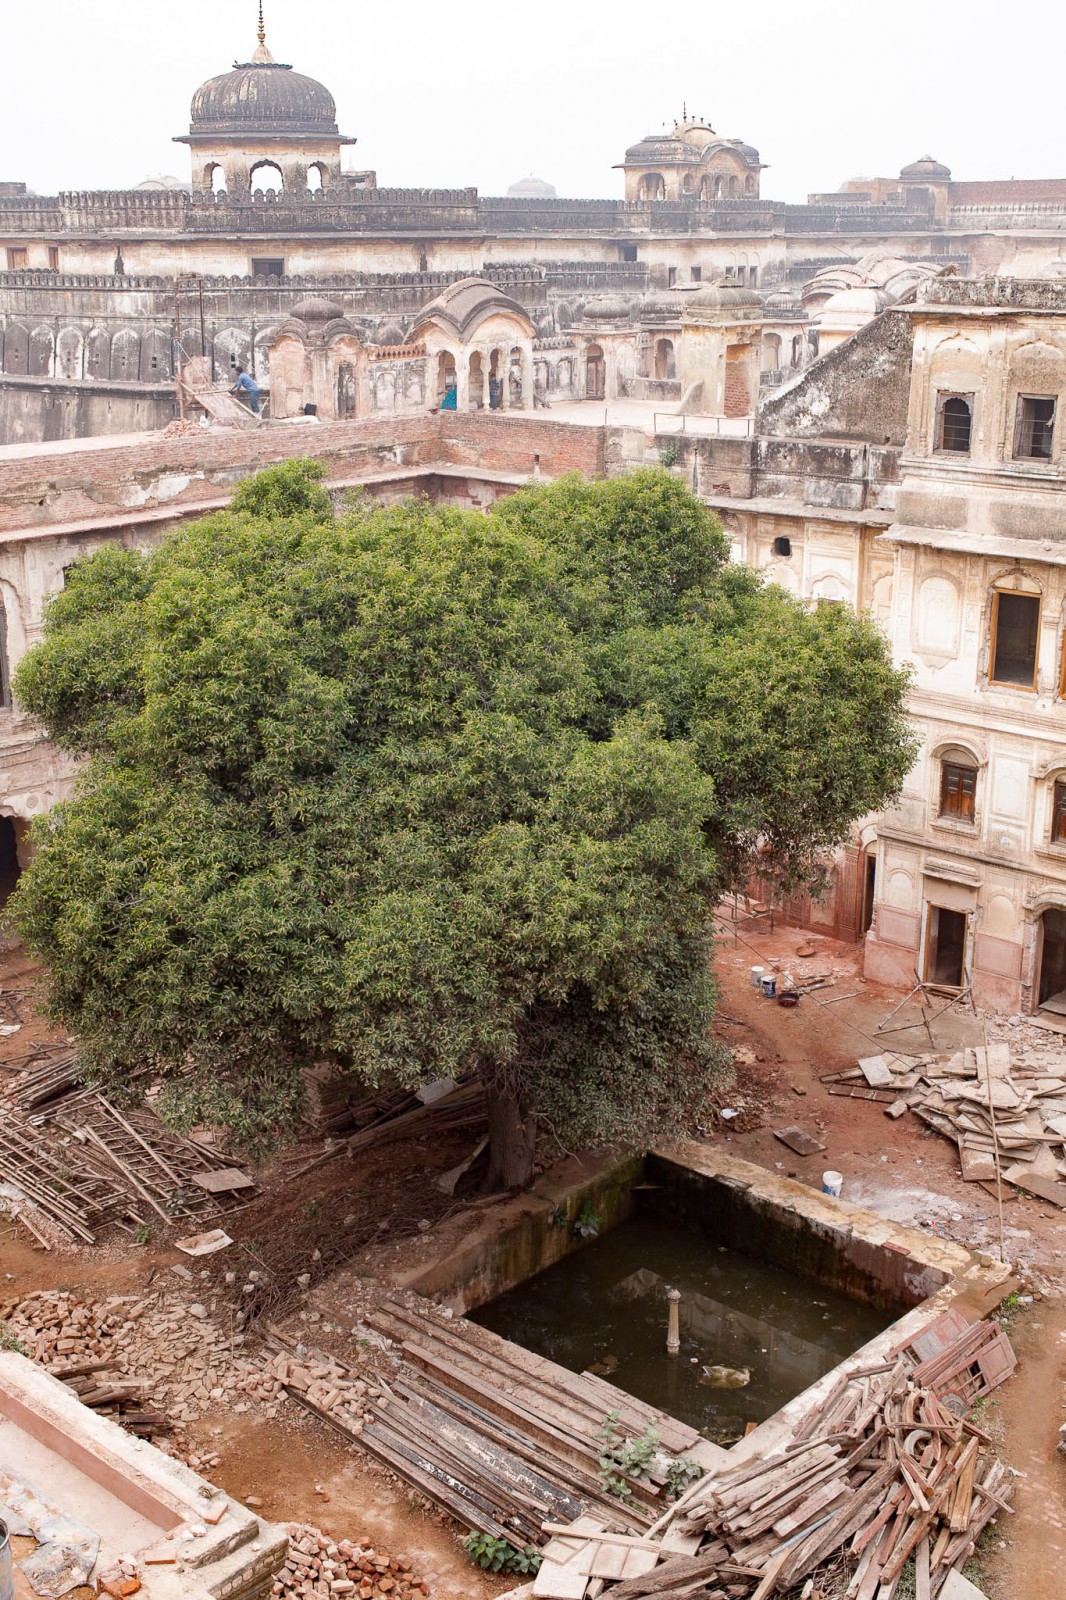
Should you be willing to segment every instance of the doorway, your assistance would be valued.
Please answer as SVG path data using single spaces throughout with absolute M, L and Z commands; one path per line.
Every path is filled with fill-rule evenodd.
M 0 816 L 0 906 L 5 904 L 18 881 L 20 870 L 17 849 L 17 838 L 15 824 L 10 816 Z
M 866 853 L 863 864 L 862 897 L 860 924 L 860 935 L 867 934 L 872 926 L 876 885 L 876 847 Z
M 586 399 L 603 400 L 605 396 L 605 362 L 603 349 L 598 344 L 589 344 L 586 353 Z
M 929 904 L 927 912 L 926 944 L 924 982 L 951 988 L 962 988 L 964 984 L 964 967 L 967 927 L 967 913 Z
M 1044 911 L 1041 920 L 1041 948 L 1038 1005 L 1059 1015 L 1066 1015 L 1066 908 L 1052 907 Z

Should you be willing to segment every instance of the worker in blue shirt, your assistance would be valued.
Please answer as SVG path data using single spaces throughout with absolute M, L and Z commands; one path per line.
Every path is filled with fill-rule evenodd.
M 242 392 L 247 394 L 249 407 L 253 414 L 260 414 L 260 394 L 259 387 L 255 380 L 246 373 L 243 367 L 238 367 L 236 383 L 229 393 L 240 397 Z

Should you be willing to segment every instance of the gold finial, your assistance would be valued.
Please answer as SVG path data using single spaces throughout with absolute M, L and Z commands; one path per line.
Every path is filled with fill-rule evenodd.
M 258 11 L 258 42 L 261 48 L 265 45 L 265 25 L 264 21 L 262 0 L 260 0 Z

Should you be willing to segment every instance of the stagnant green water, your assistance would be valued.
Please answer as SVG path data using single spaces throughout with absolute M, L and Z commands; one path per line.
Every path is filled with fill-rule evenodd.
M 473 1313 L 471 1319 L 573 1371 L 593 1370 L 618 1387 L 684 1421 L 721 1444 L 742 1436 L 749 1421 L 762 1421 L 888 1324 L 890 1316 L 795 1275 L 716 1244 L 695 1227 L 685 1228 L 648 1214 L 641 1214 Z M 681 1351 L 675 1358 L 666 1355 L 667 1288 L 680 1289 Z M 737 1387 L 716 1387 L 700 1379 L 706 1366 L 751 1371 L 748 1383 Z

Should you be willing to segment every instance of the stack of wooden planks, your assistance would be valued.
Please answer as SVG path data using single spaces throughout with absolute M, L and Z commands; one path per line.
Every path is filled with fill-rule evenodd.
M 143 1379 L 129 1377 L 111 1362 L 91 1362 L 70 1367 L 51 1370 L 78 1396 L 81 1403 L 119 1422 L 129 1431 L 144 1437 L 170 1430 L 172 1425 L 163 1413 L 148 1407 Z
M 602 1563 L 603 1529 L 575 1523 L 561 1535 L 555 1523 L 544 1526 L 554 1536 L 532 1593 L 547 1600 L 588 1600 L 603 1592 L 606 1600 L 665 1600 L 698 1595 L 706 1600 L 762 1600 L 796 1591 L 830 1562 L 845 1563 L 847 1593 L 856 1600 L 892 1600 L 910 1563 L 918 1600 L 933 1600 L 971 1553 L 982 1528 L 1001 1510 L 1009 1511 L 1007 1469 L 995 1458 L 988 1436 L 966 1416 L 957 1416 L 938 1396 L 972 1360 L 974 1351 L 996 1342 L 995 1325 L 981 1324 L 954 1332 L 942 1326 L 936 1355 L 918 1364 L 907 1347 L 885 1362 L 856 1368 L 838 1381 L 785 1445 L 769 1456 L 714 1470 L 688 1490 L 644 1536 L 643 1545 L 660 1550 L 644 1571 L 611 1586 Z M 669 1534 L 696 1539 L 695 1549 L 673 1553 Z
M 323 1418 L 352 1437 L 411 1486 L 469 1527 L 521 1546 L 541 1543 L 544 1521 L 570 1523 L 590 1511 L 610 1520 L 621 1532 L 642 1533 L 665 1507 L 668 1459 L 686 1455 L 705 1464 L 724 1455 L 692 1429 L 589 1374 L 574 1374 L 513 1344 L 488 1330 L 451 1316 L 426 1302 L 396 1298 L 369 1316 L 367 1326 L 390 1346 L 396 1368 L 379 1395 L 366 1398 L 362 1420 L 354 1423 L 341 1406 Z M 599 1460 L 604 1447 L 599 1435 L 609 1413 L 625 1437 L 639 1437 L 653 1427 L 664 1454 L 645 1477 L 631 1477 L 624 1501 L 607 1493 Z M 318 1408 L 288 1382 L 285 1387 L 313 1411 Z

